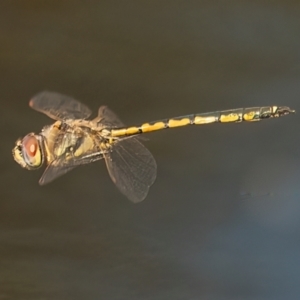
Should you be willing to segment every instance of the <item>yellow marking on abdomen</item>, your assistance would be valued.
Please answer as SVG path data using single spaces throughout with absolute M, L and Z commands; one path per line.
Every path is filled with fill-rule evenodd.
M 227 115 L 222 114 L 219 119 L 221 123 L 222 122 L 235 122 L 240 120 L 239 115 L 235 113 L 231 113 Z
M 135 134 L 139 133 L 139 128 L 137 127 L 130 127 L 126 129 L 126 134 L 129 135 Z
M 216 122 L 216 117 L 212 116 L 205 117 L 197 116 L 194 119 L 194 124 L 196 125 L 207 124 Z
M 165 128 L 165 123 L 163 122 L 157 122 L 153 124 L 146 123 L 142 125 L 141 125 L 140 129 L 141 129 L 143 133 L 163 129 Z
M 191 124 L 191 123 L 189 118 L 184 118 L 179 120 L 177 119 L 171 119 L 168 121 L 168 125 L 170 128 L 184 126 Z
M 248 121 L 259 121 L 259 119 L 254 118 L 256 117 L 256 113 L 254 111 L 250 111 L 250 112 L 244 114 L 243 116 L 243 120 Z
M 114 137 L 122 136 L 126 135 L 126 128 L 122 129 L 115 129 L 111 130 L 111 136 Z

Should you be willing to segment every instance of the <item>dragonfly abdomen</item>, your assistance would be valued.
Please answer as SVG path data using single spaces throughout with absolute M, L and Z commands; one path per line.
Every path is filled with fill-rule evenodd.
M 116 129 L 112 129 L 110 133 L 112 137 L 128 136 L 160 130 L 170 128 L 180 127 L 190 125 L 201 125 L 219 122 L 220 123 L 237 123 L 245 121 L 248 122 L 260 121 L 260 120 L 274 117 L 278 117 L 294 112 L 287 107 L 267 106 L 269 107 L 261 107 L 243 108 L 228 110 L 205 113 L 187 115 L 185 116 L 145 123 L 139 126 L 135 126 L 124 128 Z

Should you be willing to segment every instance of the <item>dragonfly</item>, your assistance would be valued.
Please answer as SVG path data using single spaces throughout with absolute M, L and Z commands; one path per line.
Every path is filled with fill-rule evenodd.
M 295 111 L 285 106 L 274 106 L 243 108 L 195 114 L 149 122 L 136 126 L 126 127 L 115 113 L 106 106 L 99 107 L 97 118 L 89 120 L 92 111 L 85 105 L 71 97 L 54 92 L 45 91 L 36 95 L 30 100 L 29 105 L 32 109 L 45 114 L 56 122 L 51 125 L 44 126 L 39 134 L 31 133 L 17 140 L 12 152 L 16 162 L 28 170 L 36 170 L 45 164 L 46 168 L 39 181 L 40 186 L 48 183 L 78 166 L 104 159 L 111 179 L 120 191 L 130 200 L 135 203 L 144 200 L 148 193 L 150 187 L 156 179 L 157 165 L 155 160 L 151 153 L 141 142 L 139 138 L 141 134 L 169 128 L 174 128 L 189 125 L 201 125 L 214 123 L 247 122 L 252 122 L 289 115 Z

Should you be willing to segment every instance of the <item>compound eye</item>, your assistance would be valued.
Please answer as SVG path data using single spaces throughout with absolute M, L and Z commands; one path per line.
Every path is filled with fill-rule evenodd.
M 33 157 L 35 156 L 38 148 L 38 146 L 39 148 L 38 141 L 35 136 L 26 136 L 23 140 L 23 148 L 26 152 L 28 156 Z
M 22 150 L 24 159 L 26 163 L 29 167 L 31 167 L 35 168 L 40 166 L 42 162 L 42 154 L 40 148 L 39 141 L 35 135 L 26 135 L 22 141 Z

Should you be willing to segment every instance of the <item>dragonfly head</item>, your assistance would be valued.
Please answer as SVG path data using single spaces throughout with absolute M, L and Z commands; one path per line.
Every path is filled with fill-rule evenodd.
M 14 148 L 13 149 L 12 153 L 14 158 L 16 162 L 22 166 L 24 168 L 31 170 L 37 169 L 37 168 L 41 167 L 44 161 L 44 155 L 41 143 L 41 137 L 38 135 L 33 134 L 35 133 L 31 133 L 27 135 L 22 139 L 18 139 Z

